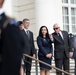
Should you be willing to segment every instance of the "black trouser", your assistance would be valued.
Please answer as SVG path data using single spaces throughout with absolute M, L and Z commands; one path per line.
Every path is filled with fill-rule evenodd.
M 31 69 L 32 59 L 31 59 L 27 57 L 25 57 L 24 64 L 24 72 L 26 69 L 26 75 L 31 75 Z
M 64 57 L 64 58 L 59 59 L 55 59 L 55 63 L 56 67 L 61 69 L 64 68 L 62 69 L 68 72 L 69 72 L 69 58 Z M 62 72 L 61 72 L 57 70 L 56 71 L 56 75 L 62 75 Z M 66 75 L 68 74 L 63 74 Z
M 76 75 L 76 58 L 74 59 L 75 61 L 75 71 L 74 75 Z
M 0 75 L 1 75 L 2 69 L 2 62 L 0 62 Z

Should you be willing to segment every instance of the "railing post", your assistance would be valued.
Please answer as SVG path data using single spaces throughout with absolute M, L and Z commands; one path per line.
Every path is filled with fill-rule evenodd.
M 35 63 L 36 67 L 35 65 L 36 71 L 36 75 L 38 75 L 38 63 L 39 62 L 35 61 Z M 38 55 L 37 57 L 38 53 L 36 48 L 36 60 L 38 58 Z

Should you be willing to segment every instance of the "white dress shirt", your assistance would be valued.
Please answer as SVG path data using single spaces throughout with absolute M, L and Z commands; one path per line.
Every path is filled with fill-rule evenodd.
M 29 30 L 24 28 L 25 33 L 29 36 Z M 28 32 L 27 33 L 27 31 L 28 31 Z
M 64 39 L 61 31 L 58 33 L 61 35 L 62 39 Z
M 23 28 L 25 29 L 24 30 L 26 33 L 27 34 L 28 29 Z

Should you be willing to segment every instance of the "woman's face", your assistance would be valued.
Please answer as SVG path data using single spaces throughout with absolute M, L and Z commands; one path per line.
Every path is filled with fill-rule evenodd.
M 42 31 L 43 36 L 46 36 L 47 30 L 45 26 L 44 28 L 43 26 Z
M 24 27 L 22 23 L 19 27 L 21 30 L 25 28 Z

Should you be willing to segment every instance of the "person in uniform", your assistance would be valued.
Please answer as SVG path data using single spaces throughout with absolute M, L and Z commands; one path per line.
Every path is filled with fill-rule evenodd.
M 0 69 L 0 75 L 20 75 L 20 71 L 21 63 L 22 53 L 24 41 L 22 36 L 21 33 L 21 29 L 20 31 L 19 27 L 16 26 L 16 21 L 15 20 L 10 18 L 6 16 L 5 12 L 3 10 L 3 4 L 5 0 L 0 0 L 0 50 L 1 60 L 0 67 L 1 71 Z

